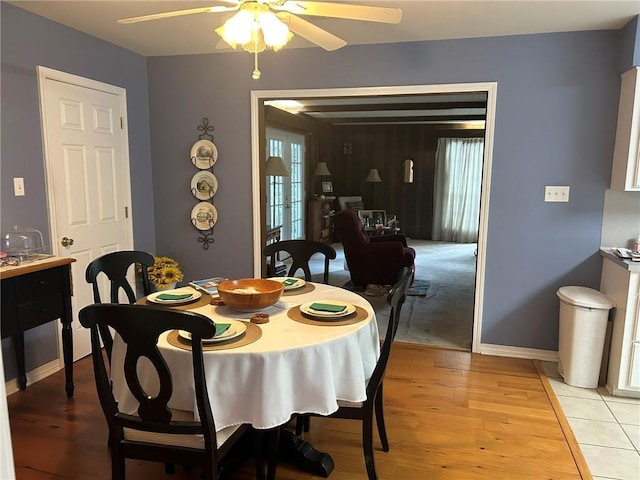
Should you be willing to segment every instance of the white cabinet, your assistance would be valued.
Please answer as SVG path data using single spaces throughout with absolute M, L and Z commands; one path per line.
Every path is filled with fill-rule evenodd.
M 640 67 L 634 67 L 621 75 L 621 87 L 612 171 L 611 182 L 611 189 L 625 191 L 640 191 L 640 77 L 639 73 Z
M 640 270 L 640 266 L 605 257 L 603 265 L 600 290 L 612 299 L 616 303 L 613 312 L 613 324 L 606 387 L 613 395 L 635 397 L 640 397 Z

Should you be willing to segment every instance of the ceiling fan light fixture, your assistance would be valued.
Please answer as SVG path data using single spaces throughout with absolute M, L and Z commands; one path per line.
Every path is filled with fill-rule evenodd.
M 265 43 L 276 51 L 286 45 L 293 36 L 287 25 L 280 20 L 274 13 L 270 11 L 258 14 L 258 22 L 263 35 Z
M 227 43 L 235 49 L 238 44 L 246 50 L 253 53 L 263 51 L 267 45 L 277 51 L 283 47 L 293 36 L 286 24 L 270 11 L 267 5 L 250 2 L 242 5 L 241 9 L 221 26 L 215 30 L 223 39 Z
M 329 18 L 338 18 L 387 23 L 399 23 L 403 13 L 397 8 L 357 5 L 335 2 L 308 0 L 218 0 L 231 5 L 220 5 L 171 11 L 116 20 L 120 23 L 134 23 L 201 13 L 238 11 L 215 31 L 228 45 L 235 49 L 239 44 L 245 50 L 255 54 L 255 68 L 252 76 L 255 80 L 261 76 L 258 67 L 258 54 L 268 46 L 277 51 L 286 45 L 293 37 L 293 33 L 331 52 L 346 45 L 346 41 L 298 16 L 305 15 Z
M 238 45 L 244 45 L 251 41 L 255 21 L 252 13 L 243 9 L 238 12 L 223 24 L 222 26 L 215 30 L 223 39 L 226 42 L 234 48 Z

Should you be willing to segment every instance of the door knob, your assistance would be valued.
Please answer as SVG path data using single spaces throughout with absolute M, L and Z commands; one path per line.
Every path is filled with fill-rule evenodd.
M 68 247 L 74 244 L 74 240 L 66 237 L 61 238 L 61 242 L 62 246 L 67 247 Z

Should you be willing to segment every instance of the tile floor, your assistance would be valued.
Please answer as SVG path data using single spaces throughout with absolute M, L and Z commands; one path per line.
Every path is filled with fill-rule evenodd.
M 597 480 L 640 480 L 640 399 L 617 397 L 610 395 L 605 387 L 590 389 L 575 387 L 565 384 L 557 370 L 557 362 L 542 362 L 543 367 L 581 449 L 593 477 Z

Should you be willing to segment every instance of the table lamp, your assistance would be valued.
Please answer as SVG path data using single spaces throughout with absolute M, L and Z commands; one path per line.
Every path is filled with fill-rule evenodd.
M 331 172 L 329 170 L 326 162 L 319 162 L 317 165 L 313 175 L 321 177 L 321 186 L 322 188 L 322 182 L 324 181 L 324 177 L 329 176 L 331 176 Z M 324 189 L 320 188 L 322 193 L 324 193 Z

